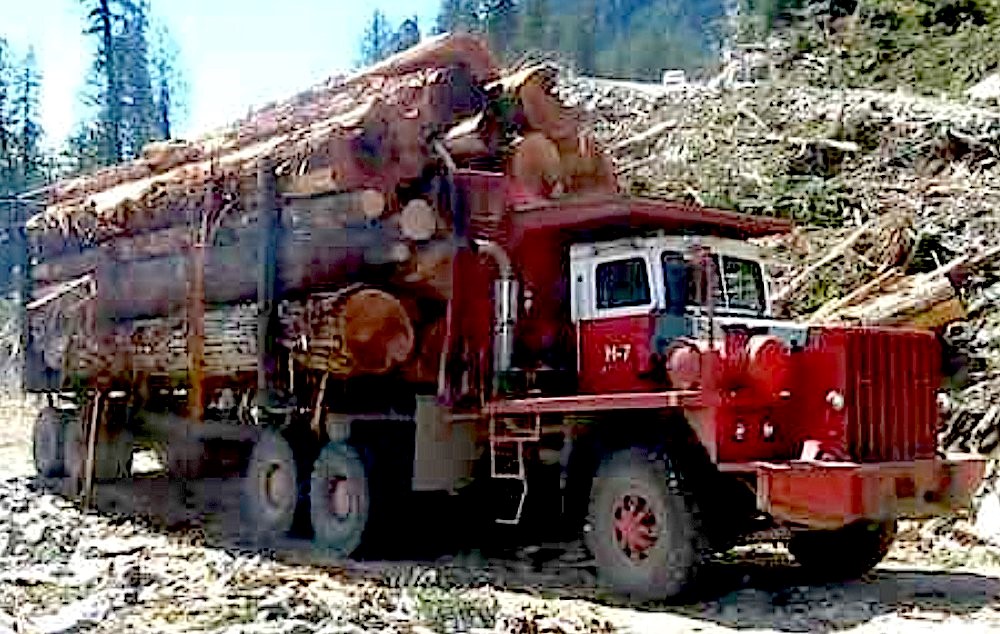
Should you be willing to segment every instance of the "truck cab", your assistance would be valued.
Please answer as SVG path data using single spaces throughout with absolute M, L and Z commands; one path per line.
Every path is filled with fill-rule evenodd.
M 681 337 L 700 337 L 708 326 L 710 311 L 714 328 L 740 326 L 779 335 L 794 347 L 804 344 L 805 328 L 773 319 L 770 283 L 761 251 L 749 242 L 716 236 L 666 235 L 662 234 L 591 243 L 577 243 L 570 248 L 571 318 L 580 335 L 578 348 L 580 389 L 587 392 L 623 391 L 652 388 L 665 382 L 662 365 L 669 346 Z M 711 280 L 698 277 L 710 269 Z M 707 262 L 694 260 L 707 256 Z M 711 293 L 711 301 L 702 296 Z
M 748 239 L 782 232 L 781 225 L 730 213 L 632 198 L 560 201 L 513 214 L 508 243 L 518 273 L 535 306 L 522 312 L 518 333 L 555 332 L 557 319 L 565 319 L 573 336 L 536 337 L 554 343 L 577 383 L 573 392 L 499 393 L 487 405 L 491 458 L 512 455 L 519 466 L 524 444 L 562 435 L 567 474 L 573 472 L 573 454 L 589 454 L 593 478 L 583 485 L 588 497 L 584 534 L 598 564 L 599 576 L 622 593 L 658 598 L 681 592 L 706 554 L 762 533 L 782 536 L 799 563 L 834 574 L 859 574 L 876 564 L 888 551 L 898 518 L 953 514 L 967 507 L 983 471 L 983 461 L 970 456 L 941 456 L 936 447 L 942 381 L 939 345 L 933 333 L 901 328 L 862 328 L 836 324 L 800 324 L 775 318 L 764 256 Z M 525 471 L 519 467 L 494 475 L 517 481 Z M 563 508 L 572 508 L 570 483 Z

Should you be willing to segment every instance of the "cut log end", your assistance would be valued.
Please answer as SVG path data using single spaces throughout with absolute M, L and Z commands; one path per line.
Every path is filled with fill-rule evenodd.
M 342 312 L 345 345 L 352 359 L 355 373 L 383 373 L 407 360 L 412 352 L 414 345 L 414 333 L 412 323 L 405 309 L 398 299 L 388 293 L 373 289 L 366 289 L 353 294 L 344 304 Z

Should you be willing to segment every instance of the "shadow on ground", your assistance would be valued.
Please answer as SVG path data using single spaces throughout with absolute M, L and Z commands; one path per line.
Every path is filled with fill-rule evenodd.
M 587 599 L 612 607 L 636 607 L 641 629 L 657 628 L 657 618 L 675 615 L 736 629 L 770 629 L 790 632 L 845 629 L 863 624 L 884 615 L 895 614 L 907 619 L 940 620 L 949 615 L 970 615 L 988 607 L 1000 607 L 1000 578 L 974 573 L 881 567 L 861 580 L 826 584 L 795 565 L 782 550 L 735 551 L 708 566 L 700 591 L 685 604 L 630 605 L 598 589 L 590 562 L 572 554 L 579 544 L 564 547 L 518 548 L 486 554 L 466 535 L 459 535 L 454 510 L 433 504 L 401 516 L 396 551 L 381 559 L 344 562 L 316 550 L 308 539 L 287 539 L 268 549 L 278 561 L 323 567 L 347 577 L 373 579 L 392 585 L 406 585 L 432 567 L 436 585 L 457 588 L 488 584 L 511 591 L 546 597 Z M 100 513 L 132 516 L 159 531 L 201 530 L 210 546 L 243 551 L 251 547 L 241 528 L 238 480 L 175 481 L 153 476 L 97 487 L 95 506 Z M 474 546 L 458 548 L 455 540 Z M 46 482 L 48 489 L 58 488 L 58 483 Z

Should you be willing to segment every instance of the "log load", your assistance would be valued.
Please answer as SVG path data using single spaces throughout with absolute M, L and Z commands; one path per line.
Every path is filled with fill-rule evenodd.
M 263 109 L 232 129 L 192 142 L 159 143 L 147 148 L 139 160 L 55 185 L 49 207 L 28 221 L 28 228 L 38 259 L 47 260 L 148 231 L 205 221 L 205 192 L 217 199 L 224 216 L 242 210 L 253 214 L 252 195 L 258 161 L 267 158 L 275 162 L 282 192 L 298 195 L 375 190 L 386 198 L 385 214 L 399 213 L 415 192 L 426 192 L 434 177 L 451 168 L 488 167 L 512 175 L 511 160 L 519 146 L 523 153 L 539 146 L 538 137 L 548 140 L 559 152 L 558 188 L 540 189 L 531 184 L 532 175 L 522 170 L 525 196 L 616 190 L 609 157 L 598 150 L 590 134 L 582 130 L 576 113 L 562 105 L 554 93 L 556 68 L 538 65 L 503 76 L 481 42 L 469 36 L 439 37 L 347 81 L 331 82 L 284 104 Z M 446 158 L 438 148 L 457 152 Z
M 396 296 L 446 302 L 451 296 L 451 272 L 457 247 L 469 238 L 497 239 L 511 204 L 567 194 L 617 191 L 609 157 L 599 150 L 575 111 L 563 105 L 555 94 L 556 67 L 534 66 L 503 73 L 481 40 L 464 34 L 434 38 L 354 76 L 332 80 L 286 102 L 265 107 L 229 129 L 192 141 L 159 142 L 146 147 L 139 159 L 55 185 L 47 208 L 28 221 L 34 301 L 87 276 L 96 291 L 74 318 L 61 313 L 72 309 L 69 302 L 54 302 L 32 316 L 34 348 L 47 350 L 45 367 L 73 374 L 176 372 L 186 367 L 187 333 L 204 331 L 204 372 L 208 375 L 247 372 L 257 364 L 252 319 L 258 288 L 257 170 L 264 161 L 275 166 L 280 224 L 277 251 L 277 284 L 292 313 L 305 306 L 327 306 L 302 324 L 284 323 L 287 341 L 314 341 L 312 350 L 296 350 L 294 356 L 313 371 L 381 374 L 411 360 L 426 374 L 437 368 L 411 356 L 419 333 L 441 338 L 443 329 L 433 321 L 418 321 Z M 207 308 L 203 324 L 186 324 L 190 279 L 197 279 Z M 331 328 L 342 334 L 351 361 L 337 360 Z M 343 297 L 357 282 L 379 287 Z

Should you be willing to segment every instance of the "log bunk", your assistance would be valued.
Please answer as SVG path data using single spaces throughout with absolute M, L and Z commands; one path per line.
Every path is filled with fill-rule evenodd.
M 444 361 L 420 356 L 421 343 L 446 337 L 449 275 L 463 246 L 503 231 L 506 200 L 526 203 L 568 194 L 617 192 L 611 160 L 580 126 L 581 117 L 553 95 L 558 69 L 547 64 L 503 72 L 479 38 L 444 34 L 349 77 L 333 79 L 288 101 L 265 107 L 234 126 L 192 142 L 170 141 L 148 145 L 139 159 L 56 185 L 47 208 L 30 220 L 29 380 L 35 389 L 64 390 L 87 385 L 145 395 L 155 390 L 185 394 L 187 416 L 210 415 L 233 389 L 245 395 L 261 387 L 258 289 L 262 206 L 273 205 L 276 214 L 275 285 L 281 289 L 273 340 L 285 353 L 281 369 L 291 390 L 296 380 L 325 385 L 325 376 L 383 375 L 400 369 L 409 382 L 436 384 Z M 260 199 L 260 177 L 275 181 L 273 201 Z M 380 288 L 351 283 L 362 278 Z

